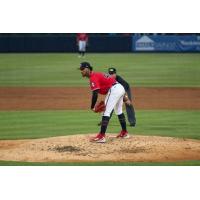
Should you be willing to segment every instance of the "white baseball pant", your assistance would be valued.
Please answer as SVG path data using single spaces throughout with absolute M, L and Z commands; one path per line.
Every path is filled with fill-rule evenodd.
M 113 109 L 115 110 L 115 114 L 118 115 L 122 114 L 123 112 L 122 107 L 123 109 L 123 98 L 125 94 L 125 92 L 124 87 L 119 83 L 117 83 L 111 87 L 106 96 L 105 101 L 106 109 L 103 114 L 103 116 L 106 116 L 110 117 L 110 115 Z
M 79 41 L 79 51 L 84 51 L 85 53 L 86 49 L 86 41 Z

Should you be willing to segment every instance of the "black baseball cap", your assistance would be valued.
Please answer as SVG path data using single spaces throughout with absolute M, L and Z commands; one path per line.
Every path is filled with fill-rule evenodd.
M 112 67 L 108 69 L 108 73 L 111 74 L 116 74 L 116 69 Z
M 78 69 L 82 70 L 86 68 L 90 69 L 92 72 L 93 69 L 89 62 L 84 62 L 80 63 L 80 68 Z

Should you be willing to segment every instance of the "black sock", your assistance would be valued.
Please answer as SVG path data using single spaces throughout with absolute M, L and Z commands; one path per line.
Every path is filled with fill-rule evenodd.
M 127 131 L 126 126 L 126 121 L 125 116 L 122 112 L 122 114 L 118 115 L 118 117 L 122 130 Z
M 103 134 L 105 134 L 109 121 L 110 117 L 106 116 L 103 116 L 102 118 L 101 129 L 100 133 Z

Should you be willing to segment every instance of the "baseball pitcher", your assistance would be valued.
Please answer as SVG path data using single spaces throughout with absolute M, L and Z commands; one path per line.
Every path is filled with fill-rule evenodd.
M 99 72 L 94 72 L 92 66 L 87 62 L 82 62 L 79 69 L 80 69 L 82 76 L 82 77 L 86 77 L 89 78 L 90 86 L 92 93 L 91 106 L 91 110 L 95 112 L 96 112 L 96 108 L 95 106 L 97 102 L 98 96 L 98 94 L 106 95 L 105 100 L 105 108 L 102 117 L 102 122 L 100 132 L 95 137 L 91 138 L 90 142 L 105 143 L 106 141 L 105 134 L 106 132 L 110 117 L 110 115 L 113 109 L 118 117 L 121 128 L 122 129 L 117 138 L 129 138 L 129 137 L 126 126 L 126 121 L 125 116 L 122 109 L 123 105 L 123 99 L 125 94 L 125 90 L 123 86 L 120 84 L 113 78 L 106 74 Z

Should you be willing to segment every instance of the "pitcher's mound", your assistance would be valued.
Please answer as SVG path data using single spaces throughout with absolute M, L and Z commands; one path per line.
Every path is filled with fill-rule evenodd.
M 0 160 L 15 161 L 44 162 L 88 162 L 103 161 L 126 162 L 163 162 L 185 160 L 200 160 L 200 140 L 182 139 L 168 137 L 146 136 L 133 135 L 128 139 L 116 139 L 114 134 L 107 133 L 107 142 L 103 144 L 91 143 L 88 139 L 96 134 L 84 135 L 76 135 L 41 139 L 23 140 L 0 140 Z

